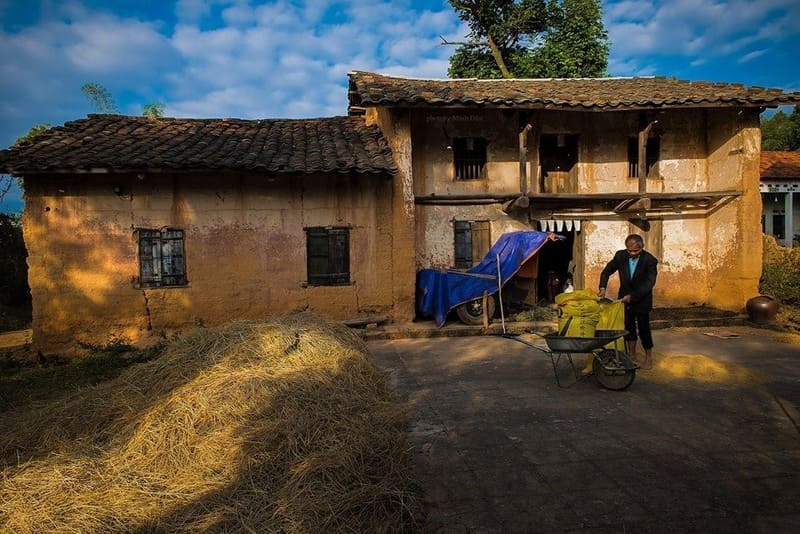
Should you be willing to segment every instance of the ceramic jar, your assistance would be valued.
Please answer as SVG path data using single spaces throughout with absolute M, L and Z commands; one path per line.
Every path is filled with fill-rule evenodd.
M 746 309 L 749 320 L 755 323 L 768 323 L 775 317 L 778 311 L 778 301 L 772 297 L 767 295 L 759 295 L 746 301 Z

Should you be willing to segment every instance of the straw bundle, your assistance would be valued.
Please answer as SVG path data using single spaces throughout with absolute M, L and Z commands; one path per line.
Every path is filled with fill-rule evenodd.
M 0 438 L 0 457 L 4 466 L 0 489 L 0 530 L 18 532 L 232 531 L 239 532 L 403 531 L 413 528 L 416 500 L 410 491 L 411 451 L 407 440 L 405 407 L 394 401 L 382 375 L 369 360 L 363 341 L 346 327 L 313 314 L 303 313 L 277 317 L 265 322 L 238 322 L 212 329 L 198 329 L 167 345 L 158 359 L 135 366 L 116 379 L 76 393 L 67 403 L 35 407 L 28 411 L 5 415 L 0 423 L 8 430 Z

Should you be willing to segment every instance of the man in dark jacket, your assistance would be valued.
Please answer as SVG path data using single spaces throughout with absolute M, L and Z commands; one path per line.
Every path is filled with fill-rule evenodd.
M 628 332 L 625 338 L 628 352 L 632 359 L 636 360 L 636 340 L 640 338 L 645 354 L 641 367 L 645 369 L 652 368 L 652 351 L 653 343 L 650 324 L 649 314 L 653 306 L 653 298 L 652 291 L 656 281 L 658 260 L 651 254 L 644 250 L 644 241 L 641 235 L 631 234 L 625 240 L 625 249 L 617 251 L 614 257 L 601 272 L 598 295 L 604 298 L 609 277 L 615 272 L 619 272 L 620 284 L 618 299 L 625 303 L 625 328 Z

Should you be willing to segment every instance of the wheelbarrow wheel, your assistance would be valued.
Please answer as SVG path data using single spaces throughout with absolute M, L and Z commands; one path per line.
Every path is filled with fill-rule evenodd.
M 593 373 L 602 387 L 610 390 L 621 391 L 627 389 L 633 382 L 635 378 L 635 368 L 624 353 L 618 350 L 606 349 L 595 354 L 592 367 Z
M 482 325 L 484 321 L 484 312 L 486 312 L 489 323 L 494 315 L 496 306 L 494 297 L 488 296 L 486 302 L 486 310 L 484 310 L 483 302 L 483 298 L 478 298 L 460 305 L 456 308 L 456 312 L 460 320 L 467 325 Z

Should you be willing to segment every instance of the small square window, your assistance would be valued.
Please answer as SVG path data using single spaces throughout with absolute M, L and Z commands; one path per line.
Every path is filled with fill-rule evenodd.
M 138 244 L 139 278 L 139 287 L 157 287 L 182 286 L 187 284 L 184 247 L 184 230 L 166 228 L 161 230 L 145 229 L 136 229 Z
M 349 260 L 349 228 L 314 227 L 306 229 L 307 239 L 307 280 L 309 285 L 345 285 L 350 283 Z
M 453 139 L 453 152 L 455 172 L 455 178 L 459 180 L 470 180 L 483 178 L 484 170 L 487 159 L 487 143 L 486 139 L 477 137 L 461 137 Z

